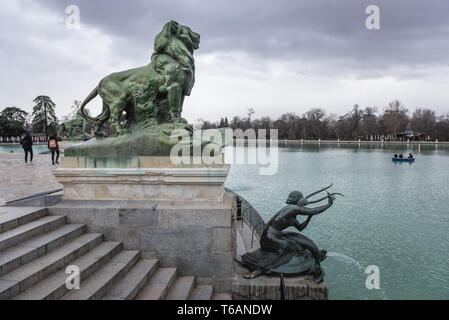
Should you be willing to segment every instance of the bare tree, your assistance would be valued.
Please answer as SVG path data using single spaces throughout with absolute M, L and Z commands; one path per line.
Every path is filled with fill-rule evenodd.
M 76 100 L 74 100 L 72 106 L 69 108 L 71 109 L 69 113 L 61 118 L 61 122 L 66 122 L 75 119 L 77 113 L 80 107 L 81 107 L 82 101 Z M 88 112 L 87 109 L 86 111 Z
M 379 123 L 378 118 L 376 114 L 377 112 L 377 108 L 373 107 L 366 107 L 363 112 L 361 130 L 362 134 L 366 137 L 366 140 L 370 140 L 372 136 L 374 140 L 374 137 L 380 133 Z
M 251 120 L 252 115 L 256 114 L 255 113 L 255 110 L 252 108 L 248 108 L 247 115 L 248 113 L 248 121 L 250 124 Z
M 267 138 L 269 138 L 269 129 L 278 129 L 278 139 L 335 139 L 339 138 L 347 140 L 356 139 L 376 140 L 405 130 L 410 121 L 415 131 L 420 131 L 442 141 L 449 141 L 449 114 L 442 115 L 437 117 L 434 111 L 429 109 L 417 109 L 409 120 L 407 109 L 397 100 L 392 100 L 380 116 L 376 107 L 367 107 L 363 109 L 356 104 L 351 111 L 342 116 L 331 114 L 327 115 L 324 109 L 314 108 L 299 116 L 292 112 L 283 114 L 278 119 L 273 120 L 269 117 L 263 117 L 259 119 L 253 119 L 254 109 L 248 108 L 248 117 L 234 116 L 228 125 L 233 129 L 239 129 L 246 130 L 250 128 L 257 130 L 262 129 L 267 129 Z M 200 119 L 195 122 L 204 129 L 227 127 L 227 116 L 215 122 L 211 122 Z
M 392 100 L 389 104 L 385 110 L 383 116 L 382 115 L 383 120 L 383 124 L 385 128 L 386 134 L 391 134 L 398 133 L 405 130 L 408 124 L 409 120 L 407 115 L 408 111 L 402 104 L 399 100 Z
M 435 128 L 435 137 L 440 140 L 443 141 L 449 141 L 449 112 L 438 117 L 437 122 Z
M 314 108 L 306 112 L 304 116 L 307 120 L 306 125 L 306 129 L 308 137 L 313 139 L 322 138 L 323 121 L 325 117 L 326 114 L 324 110 L 320 108 Z
M 414 111 L 412 116 L 411 123 L 412 129 L 421 133 L 424 133 L 428 135 L 433 135 L 435 130 L 436 122 L 436 115 L 434 111 L 430 109 L 425 109 L 419 108 Z

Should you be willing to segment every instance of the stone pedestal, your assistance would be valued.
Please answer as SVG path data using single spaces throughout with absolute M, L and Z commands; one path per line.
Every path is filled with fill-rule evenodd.
M 159 157 L 101 158 L 65 157 L 61 168 L 53 171 L 56 178 L 64 187 L 63 201 L 47 210 L 52 214 L 65 214 L 70 223 L 86 224 L 91 232 L 103 233 L 107 241 L 121 241 L 126 249 L 142 251 L 144 257 L 159 259 L 161 266 L 177 267 L 180 275 L 195 276 L 197 284 L 212 284 L 216 292 L 230 292 L 232 287 L 233 267 L 233 235 L 232 220 L 235 213 L 235 198 L 225 192 L 224 185 L 229 169 L 227 165 L 208 166 L 203 164 L 177 166 L 172 164 L 169 158 Z
M 222 201 L 224 194 L 224 184 L 229 171 L 229 165 L 214 165 L 208 166 L 202 164 L 181 165 L 177 166 L 172 163 L 168 157 L 136 157 L 122 158 L 92 157 L 68 157 L 63 159 L 62 168 L 53 171 L 56 180 L 64 186 L 64 200 L 158 200 L 167 201 L 171 200 L 186 201 Z
M 245 279 L 240 276 L 235 276 L 232 286 L 232 296 L 234 300 L 280 300 L 280 281 L 279 277 L 275 277 L 261 276 L 252 280 Z M 323 281 L 321 284 L 314 284 L 312 275 L 301 277 L 285 278 L 286 298 L 288 300 L 328 300 L 328 290 L 326 285 Z

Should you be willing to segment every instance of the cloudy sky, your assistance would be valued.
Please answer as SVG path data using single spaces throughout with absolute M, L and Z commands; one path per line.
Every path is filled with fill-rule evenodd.
M 197 80 L 191 96 L 186 99 L 183 116 L 192 122 L 199 118 L 214 120 L 223 116 L 244 115 L 249 107 L 254 107 L 257 117 L 266 116 L 276 117 L 285 112 L 294 112 L 300 115 L 312 107 L 320 107 L 332 113 L 343 114 L 357 104 L 363 107 L 374 106 L 381 110 L 393 99 L 397 98 L 411 111 L 418 107 L 430 107 L 441 113 L 449 111 L 449 0 L 271 0 L 126 0 L 1 0 L 0 13 L 0 109 L 14 105 L 31 112 L 34 97 L 40 94 L 50 95 L 56 103 L 59 118 L 68 113 L 73 100 L 81 100 L 109 73 L 147 64 L 150 60 L 155 36 L 166 22 L 172 19 L 189 26 L 201 35 L 200 49 L 196 52 Z M 380 30 L 368 30 L 365 25 L 366 9 L 370 5 L 377 5 L 380 10 Z M 66 27 L 66 7 L 75 4 L 80 8 L 80 30 L 71 30 Z M 94 114 L 100 111 L 100 101 L 98 97 L 89 107 Z

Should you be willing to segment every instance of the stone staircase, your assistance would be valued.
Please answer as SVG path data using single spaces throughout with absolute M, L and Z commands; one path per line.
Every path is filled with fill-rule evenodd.
M 124 250 L 121 242 L 105 241 L 103 235 L 98 233 L 87 233 L 87 225 L 75 224 L 67 224 L 65 216 L 48 216 L 46 208 L 28 207 L 0 207 L 0 299 L 35 300 L 52 299 L 81 300 L 94 299 L 117 300 L 137 299 L 142 300 L 207 300 L 214 299 L 221 300 L 230 299 L 230 295 L 214 294 L 212 286 L 195 285 L 195 277 L 178 276 L 176 268 L 159 267 L 159 260 L 142 258 L 140 251 Z M 80 290 L 68 290 L 65 283 L 69 275 L 64 272 L 69 265 L 77 266 L 80 271 Z

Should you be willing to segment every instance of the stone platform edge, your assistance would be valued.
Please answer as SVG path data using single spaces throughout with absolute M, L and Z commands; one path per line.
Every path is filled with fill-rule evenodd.
M 232 285 L 232 300 L 280 300 L 280 278 L 278 277 L 261 276 L 255 279 L 248 280 L 236 275 L 233 280 Z M 304 276 L 298 277 L 284 278 L 286 291 L 286 300 L 328 300 L 328 290 L 327 285 L 323 282 L 319 284 L 315 284 L 312 276 Z
M 224 185 L 230 169 L 230 165 L 220 163 L 222 156 L 215 159 L 218 163 L 209 165 L 203 162 L 195 165 L 195 159 L 190 159 L 192 164 L 181 164 L 176 166 L 169 157 L 70 157 L 64 158 L 61 168 L 52 171 L 57 181 L 63 185 L 64 191 L 63 200 L 143 200 L 212 201 L 222 201 L 225 193 Z
M 68 169 L 71 168 L 101 169 L 105 168 L 115 169 L 119 168 L 124 169 L 151 168 L 219 168 L 224 166 L 224 155 L 220 155 L 215 157 L 211 157 L 206 160 L 200 157 L 195 157 L 183 158 L 181 163 L 175 163 L 170 157 L 164 156 L 157 157 L 155 156 L 131 156 L 127 157 L 119 156 L 97 156 L 93 157 L 79 156 L 67 156 L 62 159 L 62 168 Z

